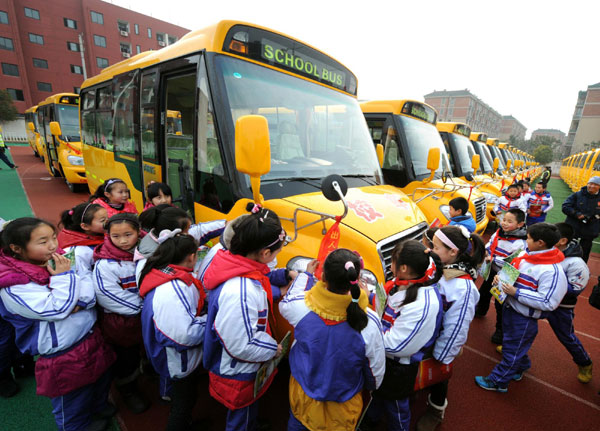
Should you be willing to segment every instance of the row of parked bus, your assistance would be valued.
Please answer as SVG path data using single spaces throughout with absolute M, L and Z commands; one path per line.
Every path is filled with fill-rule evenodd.
M 560 176 L 574 192 L 579 190 L 585 185 L 591 177 L 600 175 L 600 148 L 599 148 L 575 154 L 563 159 L 560 170 Z
M 325 231 L 341 215 L 339 246 L 360 251 L 366 266 L 361 276 L 372 287 L 389 277 L 392 248 L 403 239 L 419 237 L 436 218 L 444 225 L 449 219 L 448 201 L 457 196 L 467 197 L 479 233 L 486 228 L 492 208 L 506 184 L 536 174 L 537 166 L 531 156 L 478 132 L 473 133 L 465 123 L 438 123 L 435 109 L 421 102 L 408 100 L 357 102 L 357 79 L 351 71 L 330 56 L 288 36 L 256 25 L 226 20 L 213 26 L 189 33 L 178 42 L 160 50 L 142 53 L 109 67 L 83 83 L 80 94 L 56 94 L 27 112 L 32 150 L 43 159 L 51 175 L 62 175 L 71 189 L 86 182 L 91 192 L 109 178 L 119 177 L 128 184 L 132 200 L 140 211 L 145 205 L 144 189 L 151 180 L 169 183 L 175 204 L 190 212 L 197 222 L 218 219 L 232 219 L 243 213 L 250 199 L 278 212 L 291 243 L 277 256 L 280 264 L 300 268 L 315 256 Z M 327 199 L 318 191 L 328 187 Z

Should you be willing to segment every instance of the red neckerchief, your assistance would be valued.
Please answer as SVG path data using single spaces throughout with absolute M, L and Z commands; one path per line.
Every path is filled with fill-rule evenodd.
M 211 263 L 206 271 L 203 279 L 205 288 L 209 290 L 213 290 L 229 279 L 236 277 L 242 277 L 256 280 L 260 282 L 267 296 L 270 310 L 272 310 L 273 304 L 273 300 L 270 280 L 266 275 L 270 270 L 268 266 L 243 256 L 232 254 L 230 251 L 221 249 L 216 254 Z M 270 334 L 269 324 L 266 331 Z
M 405 280 L 396 278 L 387 282 L 384 287 L 387 294 L 391 291 L 393 287 L 400 286 L 404 286 L 412 284 L 421 283 L 425 282 L 429 280 L 435 275 L 436 269 L 435 263 L 431 262 L 423 277 L 418 279 L 410 280 Z
M 80 232 L 64 229 L 59 232 L 57 239 L 60 247 L 65 248 L 73 246 L 98 245 L 103 243 L 104 239 L 104 235 L 90 235 L 84 232 Z
M 508 206 L 510 207 L 511 202 L 514 201 L 515 201 L 521 198 L 521 194 L 519 193 L 516 197 L 512 198 L 507 195 L 509 194 L 505 194 L 504 196 L 508 201 Z
M 520 265 L 523 260 L 529 263 L 534 264 L 556 264 L 561 262 L 564 260 L 564 256 L 562 252 L 556 248 L 552 248 L 552 249 L 545 252 L 532 255 L 528 254 L 524 254 L 523 256 L 515 258 L 512 262 L 512 265 L 518 270 Z
M 523 239 L 523 238 L 506 236 L 502 236 L 501 237 L 500 232 L 504 230 L 498 229 L 495 234 L 495 236 L 490 247 L 490 257 L 493 257 L 495 253 L 496 248 L 498 244 L 499 239 L 508 240 L 512 238 L 517 239 Z
M 0 250 L 0 288 L 4 288 L 19 284 L 26 284 L 30 282 L 33 282 L 40 285 L 49 285 L 51 275 L 48 271 L 46 267 L 42 267 L 34 264 L 17 259 L 6 254 Z M 64 250 L 59 249 L 55 252 L 59 254 L 64 254 Z
M 189 286 L 194 285 L 199 293 L 199 298 L 196 315 L 198 316 L 202 310 L 204 306 L 206 295 L 201 282 L 193 276 L 192 269 L 176 265 L 170 265 L 160 270 L 156 269 L 152 269 L 144 278 L 140 287 L 139 294 L 143 298 L 149 293 L 157 287 L 170 281 L 177 279 L 182 281 Z
M 531 214 L 531 216 L 536 217 L 540 217 L 542 214 L 541 206 L 543 205 L 543 198 L 546 194 L 545 192 L 541 195 L 540 195 L 536 192 L 530 196 L 534 198 L 534 202 L 531 204 L 534 205 L 539 206 L 539 213 L 537 210 L 536 212 Z
M 100 259 L 112 259 L 122 261 L 133 261 L 134 254 L 130 252 L 122 250 L 114 245 L 107 234 L 105 236 L 102 244 L 98 245 L 94 250 L 93 254 L 93 258 L 94 262 Z

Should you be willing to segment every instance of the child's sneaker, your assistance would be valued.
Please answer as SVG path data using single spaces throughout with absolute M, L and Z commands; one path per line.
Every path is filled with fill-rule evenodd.
M 521 381 L 523 377 L 524 372 L 519 372 L 521 373 L 517 373 L 512 376 L 512 380 L 515 381 Z
M 475 383 L 480 387 L 486 390 L 499 392 L 504 393 L 505 393 L 509 390 L 507 388 L 503 388 L 498 386 L 486 377 L 482 376 L 476 376 L 475 379 Z
M 584 366 L 578 366 L 579 370 L 579 372 L 577 376 L 577 379 L 582 383 L 588 383 L 591 381 L 592 377 L 592 363 L 588 364 L 590 365 Z

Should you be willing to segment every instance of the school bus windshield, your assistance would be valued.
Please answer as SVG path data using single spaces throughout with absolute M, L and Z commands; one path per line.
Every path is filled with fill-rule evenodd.
M 247 62 L 219 55 L 214 61 L 222 77 L 233 123 L 241 116 L 252 114 L 261 115 L 267 118 L 271 143 L 271 172 L 262 177 L 262 181 L 309 179 L 321 179 L 330 174 L 365 178 L 366 184 L 381 184 L 381 173 L 371 139 L 359 106 L 354 98 L 334 90 L 279 72 Z
M 59 124 L 60 124 L 63 137 L 69 142 L 76 142 L 80 141 L 79 122 L 79 112 L 77 106 L 66 105 L 62 105 L 56 105 L 58 114 Z
M 470 140 L 466 137 L 452 132 L 449 136 L 450 144 L 453 148 L 457 159 L 453 161 L 459 165 L 462 175 L 473 175 L 472 162 L 472 158 L 475 153 Z
M 491 173 L 493 168 L 492 163 L 492 158 L 486 144 L 482 143 L 483 142 L 474 141 L 473 144 L 476 148 L 477 152 L 481 156 L 480 159 L 481 160 L 480 167 L 482 173 L 487 174 Z
M 403 132 L 410 151 L 410 161 L 413 167 L 413 171 L 416 178 L 420 178 L 424 176 L 428 176 L 431 172 L 427 170 L 427 161 L 429 150 L 436 147 L 440 148 L 441 154 L 440 163 L 436 172 L 436 177 L 439 178 L 443 170 L 449 171 L 448 156 L 442 140 L 436 128 L 428 123 L 404 116 L 396 116 L 401 125 L 401 129 Z M 385 162 L 389 157 L 384 158 L 384 168 L 386 167 Z M 389 148 L 386 142 L 386 154 Z

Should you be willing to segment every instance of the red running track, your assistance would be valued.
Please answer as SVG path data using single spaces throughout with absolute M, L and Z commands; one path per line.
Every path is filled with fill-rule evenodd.
M 483 430 L 490 431 L 513 430 L 559 430 L 580 431 L 600 430 L 600 374 L 600 311 L 589 306 L 587 298 L 600 273 L 600 260 L 598 255 L 592 255 L 589 264 L 592 274 L 588 287 L 582 294 L 576 309 L 575 329 L 590 356 L 598 362 L 594 377 L 590 384 L 581 384 L 576 380 L 577 368 L 564 348 L 557 340 L 546 321 L 539 321 L 539 334 L 530 352 L 532 367 L 521 382 L 511 383 L 507 394 L 484 391 L 476 386 L 473 379 L 477 375 L 487 375 L 500 358 L 489 338 L 494 331 L 495 313 L 493 305 L 487 316 L 472 322 L 469 338 L 462 355 L 455 362 L 454 375 L 450 382 L 446 418 L 439 430 Z M 34 157 L 28 147 L 12 147 L 11 151 L 19 167 L 18 171 L 35 214 L 56 222 L 60 211 L 86 199 L 87 194 L 71 194 L 61 179 L 50 178 L 42 163 Z M 120 422 L 124 430 L 133 431 L 164 429 L 169 409 L 168 404 L 158 400 L 156 377 L 142 376 L 143 389 L 154 405 L 148 412 L 135 416 L 126 411 L 117 393 L 113 392 L 116 403 L 120 410 Z M 287 388 L 289 374 L 284 365 L 260 405 L 261 416 L 267 419 L 274 431 L 285 430 L 288 415 Z M 201 380 L 196 411 L 196 417 L 211 417 L 214 431 L 224 429 L 225 408 L 211 398 L 207 389 L 208 378 L 205 374 Z M 413 416 L 417 417 L 424 409 L 426 393 L 419 393 L 413 399 Z

